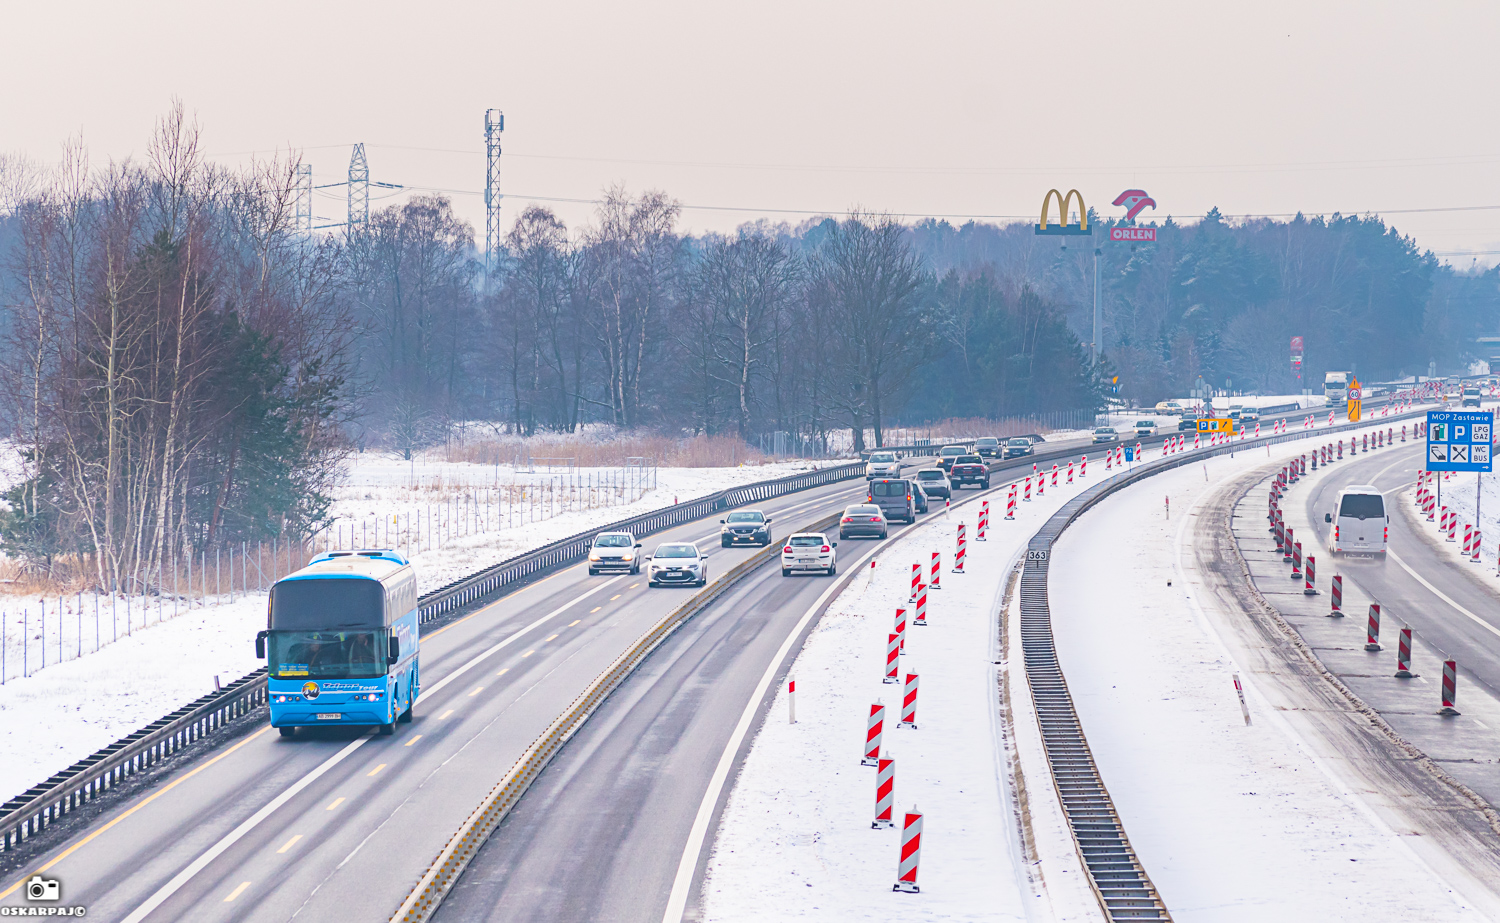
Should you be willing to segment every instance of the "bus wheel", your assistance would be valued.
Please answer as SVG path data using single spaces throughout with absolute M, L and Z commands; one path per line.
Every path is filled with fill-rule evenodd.
M 392 723 L 378 725 L 380 736 L 390 736 L 394 734 L 396 724 Z
M 410 723 L 413 719 L 413 710 L 410 706 L 398 717 L 398 721 L 402 723 Z
M 295 733 L 295 728 L 290 726 L 286 726 L 278 728 L 281 737 L 292 738 Z

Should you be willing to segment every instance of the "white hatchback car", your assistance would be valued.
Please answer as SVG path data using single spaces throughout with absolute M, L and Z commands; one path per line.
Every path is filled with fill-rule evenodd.
M 836 550 L 837 542 L 830 541 L 826 535 L 821 533 L 797 533 L 790 536 L 783 545 L 781 562 L 783 577 L 789 576 L 794 572 L 822 572 L 830 576 L 836 575 Z
M 1158 429 L 1157 424 L 1155 420 L 1139 420 L 1135 423 L 1134 432 L 1136 437 L 1140 438 L 1157 435 Z

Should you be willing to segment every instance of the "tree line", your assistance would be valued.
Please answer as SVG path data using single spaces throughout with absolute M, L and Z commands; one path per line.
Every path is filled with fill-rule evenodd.
M 1294 389 L 1286 348 L 1293 334 L 1307 340 L 1306 381 L 1315 388 L 1324 369 L 1351 368 L 1367 379 L 1463 367 L 1475 357 L 1473 337 L 1493 331 L 1500 295 L 1497 271 L 1458 273 L 1373 216 L 1230 222 L 1216 211 L 1195 224 L 1162 223 L 1156 245 L 1103 246 L 1104 362 L 1090 367 L 1092 248 L 1035 236 L 1028 225 L 900 223 L 869 212 L 792 224 L 749 223 L 729 234 L 687 234 L 680 204 L 664 192 L 607 189 L 590 223 L 572 229 L 543 205 L 525 207 L 488 261 L 446 197 L 417 196 L 373 213 L 367 226 L 320 235 L 295 229 L 295 160 L 284 158 L 233 171 L 205 162 L 196 128 L 177 106 L 162 119 L 143 158 L 95 167 L 77 143 L 50 172 L 0 157 L 0 416 L 25 468 L 0 515 L 2 547 L 31 561 L 86 554 L 102 587 L 146 579 L 175 555 L 225 543 L 307 535 L 322 524 L 346 453 L 373 446 L 409 452 L 446 439 L 457 422 L 484 423 L 509 434 L 572 433 L 593 422 L 679 434 L 792 434 L 817 444 L 851 430 L 856 449 L 883 442 L 889 425 L 1103 408 L 1111 394 L 1145 403 L 1183 395 L 1200 377 L 1216 387 L 1279 392 Z

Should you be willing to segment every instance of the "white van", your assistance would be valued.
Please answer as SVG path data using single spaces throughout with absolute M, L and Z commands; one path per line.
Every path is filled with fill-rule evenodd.
M 1385 555 L 1387 550 L 1390 520 L 1385 507 L 1383 494 L 1373 485 L 1351 485 L 1338 492 L 1333 511 L 1325 514 L 1325 522 L 1334 526 L 1329 542 L 1332 554 L 1351 553 Z

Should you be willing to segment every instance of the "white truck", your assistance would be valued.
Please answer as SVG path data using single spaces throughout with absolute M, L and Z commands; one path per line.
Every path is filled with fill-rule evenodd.
M 1351 371 L 1332 371 L 1325 374 L 1324 391 L 1325 398 L 1330 404 L 1346 402 L 1348 398 L 1348 391 L 1353 374 Z

